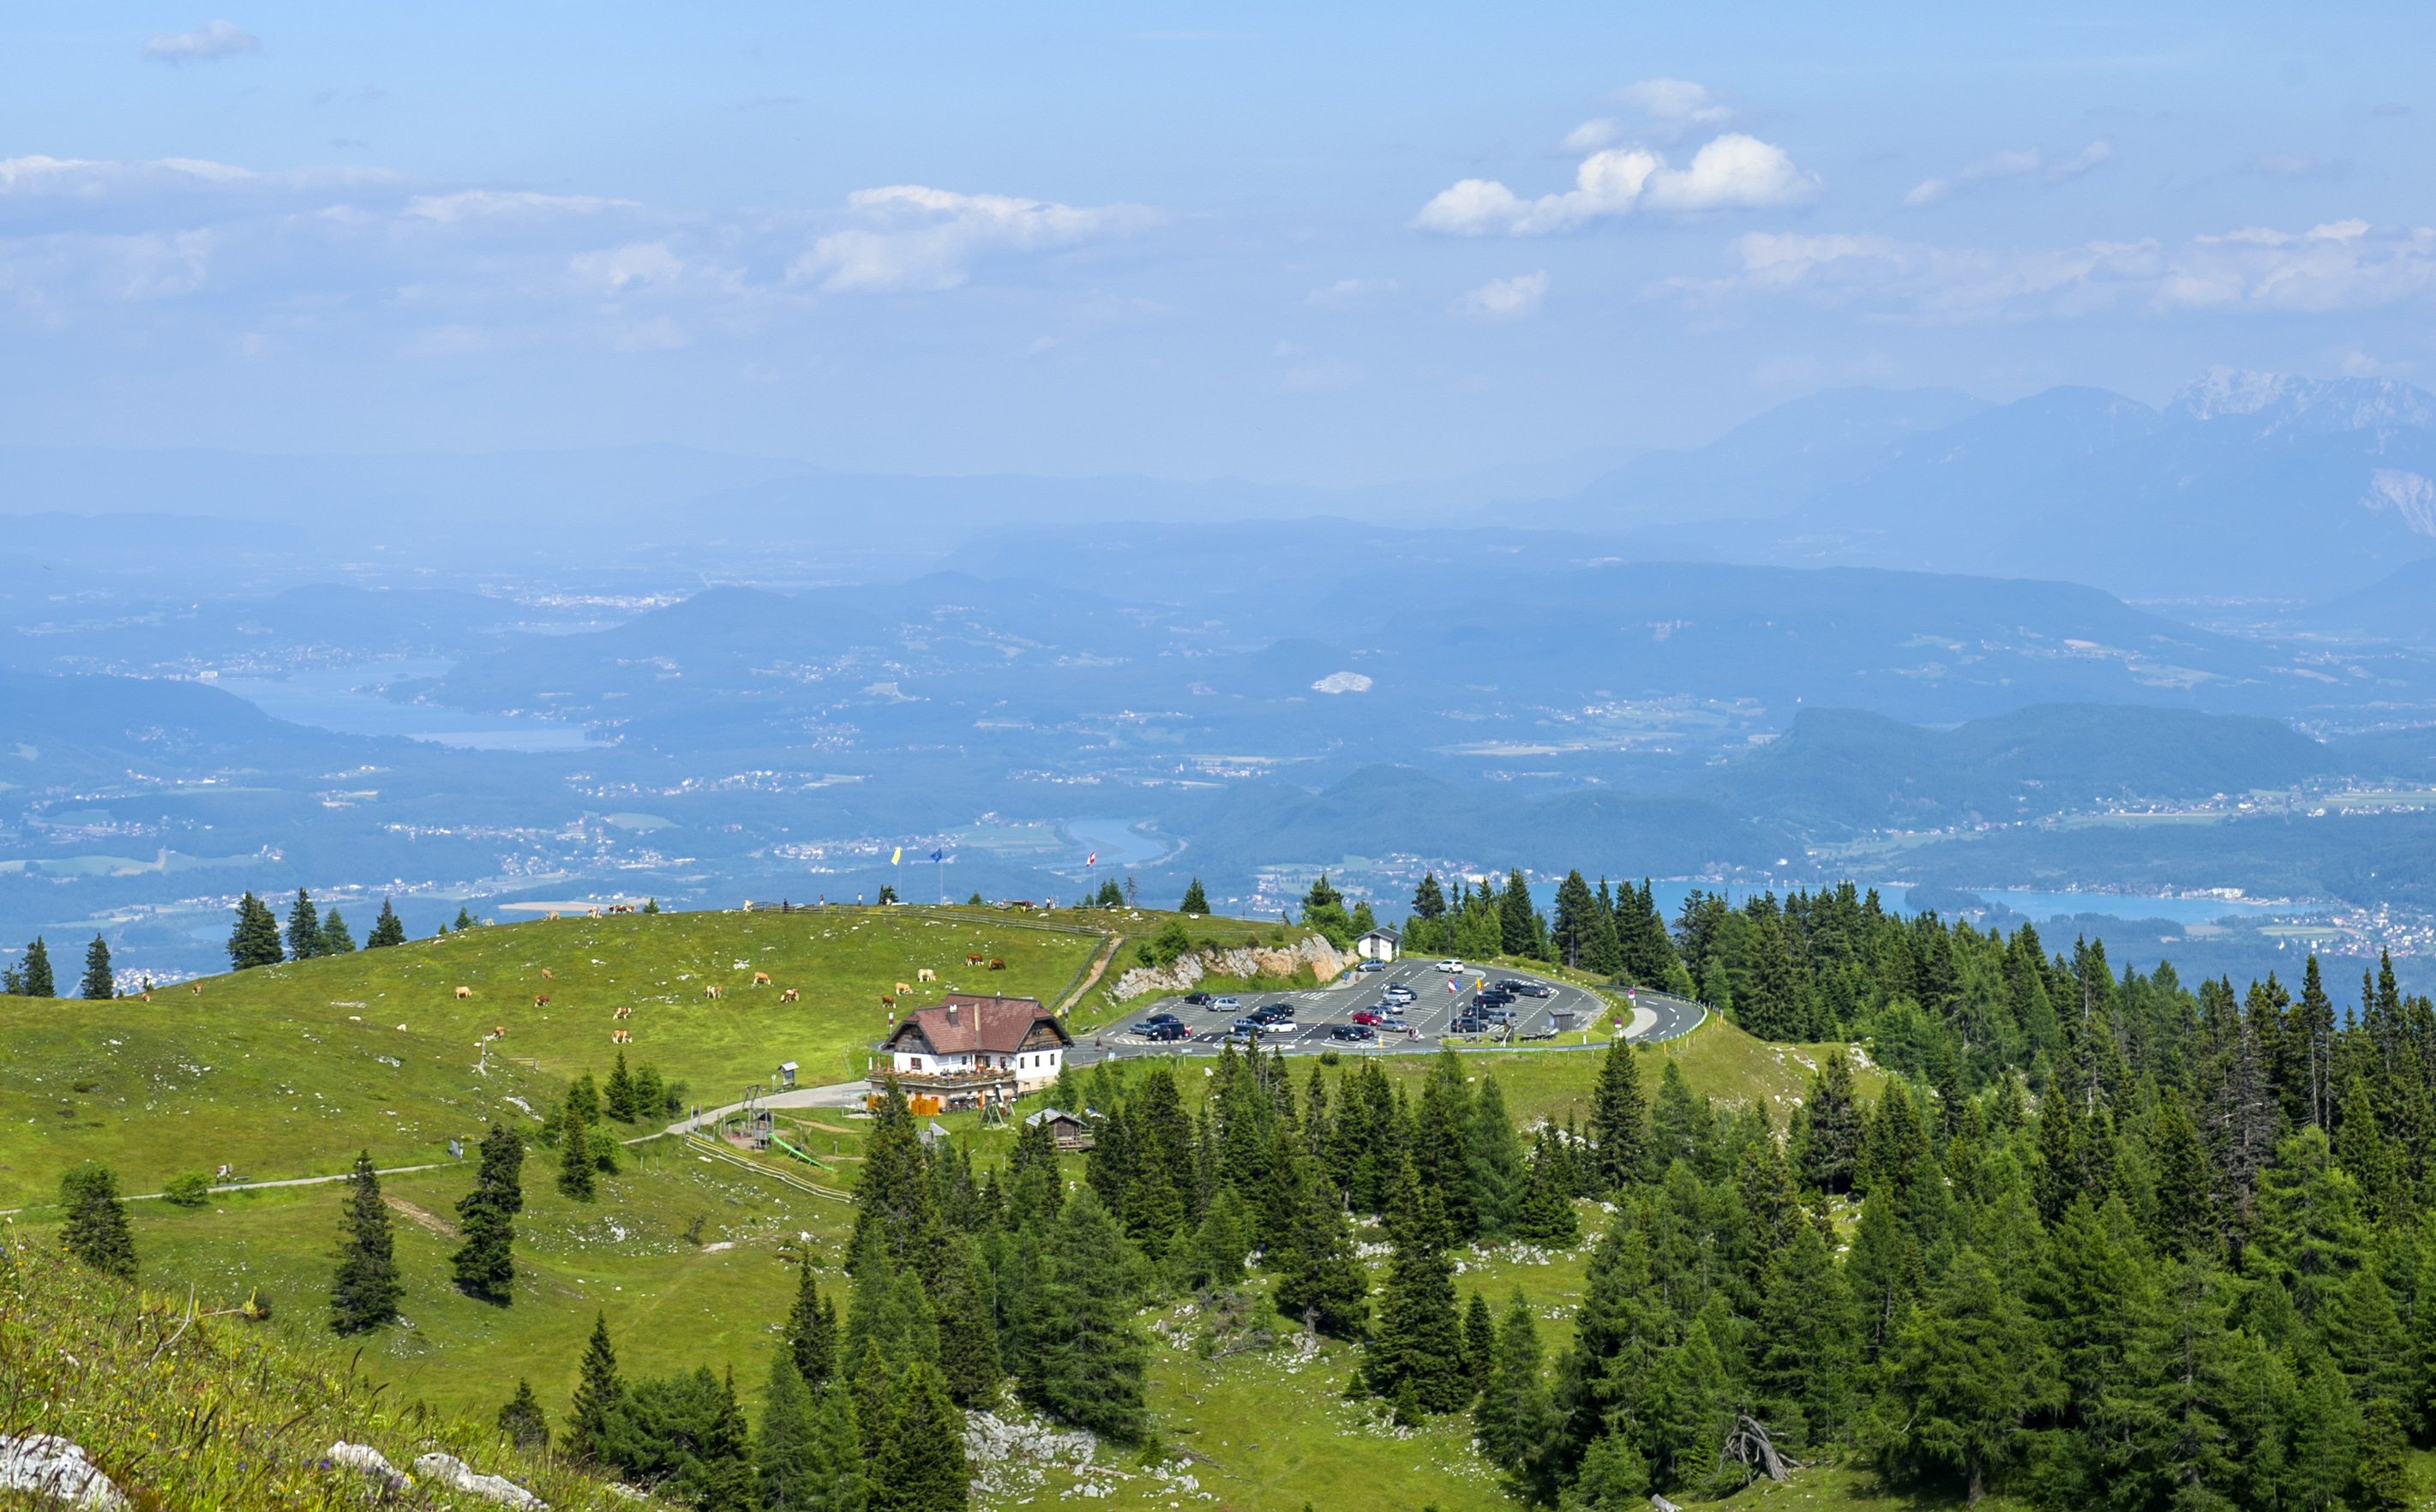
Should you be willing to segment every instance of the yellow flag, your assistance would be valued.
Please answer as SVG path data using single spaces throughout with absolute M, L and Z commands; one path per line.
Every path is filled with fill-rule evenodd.
M 892 865 L 897 864 L 901 862 L 901 846 L 893 850 L 892 855 Z

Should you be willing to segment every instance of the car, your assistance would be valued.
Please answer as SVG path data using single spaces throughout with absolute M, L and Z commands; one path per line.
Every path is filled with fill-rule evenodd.
M 1206 1005 L 1213 1011 L 1230 1011 L 1241 1007 L 1239 999 L 1230 995 L 1217 996 Z
M 1526 989 L 1528 984 L 1517 979 L 1504 979 L 1493 984 L 1497 989 L 1510 993 L 1519 993 Z
M 1266 1026 L 1257 1016 L 1244 1016 L 1233 1020 L 1232 1030 L 1235 1034 L 1251 1035 L 1255 1035 Z
M 1263 1027 L 1293 1023 L 1296 1011 L 1290 1003 L 1273 1002 L 1257 1009 L 1250 1017 Z
M 1502 1006 L 1513 1001 L 1512 995 L 1493 989 L 1475 994 L 1471 999 L 1472 1007 Z
M 1349 1016 L 1351 1024 L 1362 1026 L 1370 1026 L 1378 1024 L 1383 1016 L 1380 1010 L 1373 1008 L 1358 1009 Z
M 1394 1033 L 1401 1034 L 1409 1032 L 1411 1026 L 1400 1017 L 1391 1014 L 1381 1017 L 1376 1022 L 1375 1027 L 1383 1033 Z
M 1230 1031 L 1225 1037 L 1226 1043 L 1248 1045 L 1256 1044 L 1259 1037 L 1258 1029 L 1239 1025 Z
M 1436 969 L 1441 972 L 1452 974 L 1459 974 L 1466 969 L 1464 963 L 1457 959 L 1449 958 L 1436 963 Z
M 1167 1012 L 1158 1012 L 1148 1016 L 1143 1022 L 1147 1025 L 1179 1025 L 1184 1021 L 1174 1014 Z
M 1511 1009 L 1501 1005 L 1490 1005 L 1474 1008 L 1472 1016 L 1488 1023 L 1497 1024 L 1512 1023 L 1516 1016 Z
M 1472 1034 L 1482 1033 L 1488 1027 L 1484 1021 L 1476 1017 L 1466 1016 L 1456 1017 L 1448 1024 L 1444 1033 L 1451 1035 Z
M 1192 1033 L 1187 1026 L 1179 1022 L 1157 1023 L 1147 1022 L 1135 1026 L 1134 1033 L 1143 1038 L 1156 1042 L 1171 1042 L 1189 1039 Z
M 1369 1025 L 1358 1023 L 1332 1026 L 1330 1032 L 1331 1038 L 1339 1041 L 1368 1041 L 1378 1039 L 1378 1031 Z
M 1194 992 L 1185 996 L 1181 1000 L 1186 1006 L 1209 1007 L 1214 1005 L 1215 999 L 1212 995 L 1205 992 Z
M 1519 994 L 1538 999 L 1552 998 L 1554 989 L 1547 983 L 1537 982 L 1528 982 L 1518 984 L 1515 989 Z
M 1361 972 L 1372 972 L 1385 970 L 1387 963 L 1377 959 L 1366 959 L 1362 962 L 1357 968 Z
M 1397 983 L 1383 990 L 1383 999 L 1392 1002 L 1408 1003 L 1416 1000 L 1418 996 L 1413 989 Z

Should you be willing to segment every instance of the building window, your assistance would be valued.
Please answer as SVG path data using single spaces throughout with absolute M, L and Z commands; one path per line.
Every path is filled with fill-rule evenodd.
M 911 1069 L 919 1072 L 923 1068 L 922 1058 L 918 1056 L 910 1057 Z

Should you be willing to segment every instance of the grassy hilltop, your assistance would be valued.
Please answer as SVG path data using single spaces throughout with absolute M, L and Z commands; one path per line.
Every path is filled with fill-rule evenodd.
M 793 914 L 723 912 L 537 921 L 214 979 L 141 1002 L 0 1001 L 0 1202 L 33 1205 L 16 1222 L 31 1254 L 48 1250 L 58 1173 L 88 1156 L 112 1163 L 133 1193 L 227 1160 L 256 1181 L 337 1173 L 362 1147 L 382 1166 L 439 1165 L 386 1178 L 409 1324 L 366 1338 L 359 1369 L 400 1399 L 485 1420 L 523 1376 L 556 1421 L 566 1409 L 584 1330 L 605 1312 L 628 1376 L 731 1364 L 750 1401 L 757 1397 L 806 1250 L 843 1307 L 849 1205 L 781 1181 L 788 1173 L 850 1191 L 868 1123 L 809 1109 L 782 1114 L 782 1132 L 825 1163 L 820 1173 L 774 1157 L 761 1172 L 666 1137 L 631 1145 L 594 1203 L 569 1202 L 552 1187 L 547 1150 L 527 1164 L 513 1306 L 473 1302 L 447 1284 L 456 1205 L 473 1173 L 445 1157 L 444 1140 L 499 1119 L 527 1128 L 581 1071 L 606 1071 L 614 1007 L 632 1006 L 630 1060 L 687 1083 L 691 1101 L 722 1104 L 789 1058 L 808 1084 L 859 1076 L 885 1019 L 877 999 L 927 965 L 948 988 L 1021 993 L 1053 1002 L 1081 989 L 1110 946 L 1155 932 L 1163 915 L 1085 912 L 1031 919 L 954 907 Z M 1458 1417 L 1404 1431 L 1345 1394 L 1356 1351 L 1332 1342 L 1308 1360 L 1273 1350 L 1230 1353 L 1187 1303 L 1146 1313 L 1163 1341 L 1151 1365 L 1156 1455 L 1104 1451 L 1099 1470 L 1028 1467 L 976 1500 L 998 1506 L 1093 1484 L 1112 1507 L 1169 1506 L 1175 1490 L 1148 1468 L 1182 1455 L 1217 1506 L 1295 1512 L 1303 1505 L 1437 1505 L 1448 1512 L 1511 1508 Z M 337 1360 L 323 1319 L 342 1190 L 313 1185 L 218 1195 L 203 1208 L 130 1204 L 146 1284 L 229 1306 L 256 1295 L 273 1316 L 247 1329 L 308 1361 Z M 1720 1103 L 1768 1102 L 1782 1122 L 1821 1047 L 1766 1046 L 1714 1019 L 1685 1039 L 1642 1051 L 1652 1085 L 1665 1061 Z M 1599 1211 L 1583 1204 L 1584 1244 L 1550 1254 L 1513 1247 L 1467 1255 L 1457 1286 L 1500 1301 L 1520 1288 L 1556 1348 L 1568 1334 Z M 1599 1053 L 1483 1051 L 1464 1057 L 1468 1075 L 1495 1075 L 1518 1121 L 1586 1115 Z M 1767 1500 L 1784 1508 L 1874 1508 L 1841 1472 L 1823 1471 Z M 1003 1159 L 1013 1137 L 963 1114 L 940 1121 L 984 1170 Z M 1230 942 L 1276 936 L 1274 924 L 1198 920 L 1195 935 Z M 1074 1007 L 1085 1029 L 1121 1012 L 1095 982 Z M 1383 1067 L 1416 1090 L 1428 1057 L 1387 1056 Z M 497 1023 L 510 1030 L 478 1075 L 476 1042 Z M 967 953 L 1004 959 L 1001 972 L 966 968 Z M 1187 1071 L 1186 1097 L 1198 1101 L 1207 1079 Z

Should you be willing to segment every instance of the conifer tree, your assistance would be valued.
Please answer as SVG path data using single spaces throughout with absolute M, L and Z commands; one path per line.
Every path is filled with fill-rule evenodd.
M 1589 1131 L 1601 1190 L 1610 1192 L 1647 1176 L 1649 1158 L 1649 1115 L 1634 1050 L 1621 1035 L 1610 1043 L 1596 1085 Z
M 1495 1320 L 1484 1296 L 1474 1289 L 1466 1306 L 1463 1328 L 1465 1371 L 1475 1396 L 1487 1383 L 1495 1357 L 1497 1333 Z
M 1268 1251 L 1268 1263 L 1279 1275 L 1273 1299 L 1279 1313 L 1310 1330 L 1337 1338 L 1358 1338 L 1367 1326 L 1367 1277 L 1355 1257 L 1352 1230 L 1332 1187 L 1308 1157 L 1296 1158 L 1286 1173 L 1292 1202 L 1290 1219 L 1280 1242 Z
M 971 1473 L 964 1451 L 964 1416 L 954 1405 L 936 1368 L 916 1361 L 896 1393 L 895 1408 L 881 1443 L 873 1476 L 874 1503 L 881 1512 L 963 1512 L 969 1504 Z M 1099 1217 L 1114 1240 L 1115 1227 L 1104 1212 Z
M 799 1376 L 809 1390 L 816 1392 L 826 1387 L 836 1375 L 838 1349 L 837 1319 L 832 1302 L 818 1290 L 810 1249 L 807 1246 L 799 1263 L 797 1287 L 784 1332 L 785 1351 L 793 1361 Z
M 1642 1449 L 1656 1484 L 1677 1488 L 1699 1484 L 1714 1470 L 1730 1402 L 1725 1364 L 1705 1318 L 1694 1318 L 1678 1344 L 1661 1355 L 1639 1419 L 1643 1432 Z
M 501 1434 L 519 1448 L 535 1452 L 548 1450 L 549 1432 L 544 1412 L 527 1379 L 519 1376 L 514 1396 L 497 1411 L 496 1423 Z
M 998 1392 L 1003 1374 L 991 1279 L 970 1235 L 951 1234 L 942 1237 L 946 1254 L 936 1262 L 937 1280 L 931 1292 L 937 1321 L 938 1364 L 948 1394 L 960 1407 L 984 1406 Z
M 847 1248 L 850 1267 L 859 1267 L 866 1251 L 865 1236 L 876 1234 L 893 1263 L 917 1262 L 929 1259 L 935 1222 L 931 1180 L 911 1109 L 900 1088 L 891 1077 L 864 1148 L 864 1160 L 857 1189 L 855 1227 Z
M 502 1305 L 512 1301 L 514 1269 L 513 1257 L 513 1219 L 522 1210 L 521 1173 L 525 1147 L 517 1135 L 495 1122 L 480 1145 L 476 1186 L 457 1203 L 461 1243 L 451 1259 L 455 1284 L 469 1295 Z
M 1769 1260 L 1764 1275 L 1754 1377 L 1763 1406 L 1782 1443 L 1825 1445 L 1840 1441 L 1852 1429 L 1860 1380 L 1860 1331 L 1850 1288 L 1817 1226 L 1804 1223 Z
M 343 1335 L 366 1331 L 395 1321 L 403 1287 L 394 1259 L 392 1234 L 388 1209 L 381 1198 L 378 1180 L 368 1152 L 360 1152 L 349 1179 L 349 1192 L 339 1260 L 331 1295 L 330 1324 L 333 1330 Z
M 1478 1442 L 1488 1458 L 1508 1472 L 1528 1502 L 1542 1505 L 1553 1500 L 1553 1472 L 1562 1417 L 1556 1409 L 1541 1371 L 1541 1348 L 1532 1312 L 1518 1287 L 1512 1296 L 1496 1335 L 1493 1359 L 1475 1411 Z
M 407 938 L 402 921 L 394 912 L 392 900 L 385 896 L 379 914 L 365 942 L 367 948 L 387 947 L 404 944 Z
M 357 947 L 351 930 L 338 909 L 334 907 L 322 915 L 317 954 L 327 956 L 353 953 Z
M 894 1425 L 897 1401 L 897 1383 L 875 1340 L 865 1338 L 851 1356 L 856 1361 L 852 1374 L 831 1389 L 849 1395 L 861 1440 L 863 1464 L 877 1468 Z
M 68 1169 L 61 1177 L 61 1243 L 66 1252 L 92 1270 L 125 1280 L 132 1280 L 136 1273 L 136 1251 L 114 1173 L 104 1164 L 89 1161 Z
M 1579 1222 L 1573 1203 L 1575 1180 L 1570 1162 L 1552 1132 L 1543 1128 L 1535 1142 L 1520 1208 L 1513 1228 L 1516 1237 L 1531 1243 L 1552 1247 L 1571 1247 L 1580 1237 Z
M 2031 1421 L 2059 1397 L 2036 1320 L 2001 1287 L 1993 1271 L 1975 1250 L 1964 1248 L 1905 1327 L 1892 1352 L 1891 1426 L 1884 1451 L 1888 1469 L 1916 1475 L 1933 1468 L 1947 1468 L 1963 1479 L 1972 1504 L 2028 1448 Z
M 279 964 L 285 958 L 277 920 L 269 907 L 249 891 L 243 895 L 237 906 L 237 917 L 227 947 L 233 970 L 240 970 Z
M 322 929 L 318 912 L 307 892 L 300 887 L 290 910 L 287 927 L 287 946 L 288 958 L 297 961 L 311 959 L 321 953 Z
M 1811 1081 L 1794 1147 L 1795 1164 L 1806 1185 L 1833 1195 L 1852 1190 L 1862 1131 L 1862 1116 L 1847 1054 L 1823 1056 L 1823 1064 Z
M 597 1194 L 596 1167 L 585 1114 L 585 1102 L 572 1088 L 562 1110 L 559 1131 L 561 1142 L 557 1186 L 562 1194 L 578 1201 L 592 1201 Z
M 2197 1126 L 2178 1094 L 2169 1090 L 2156 1116 L 2151 1143 L 2154 1152 L 2156 1193 L 2153 1245 L 2165 1257 L 2197 1259 L 2215 1255 L 2222 1244 L 2215 1208 L 2214 1175 Z
M 1201 879 L 1194 876 L 1190 881 L 1179 905 L 1179 912 L 1190 914 L 1208 915 L 1210 911 Z
M 1475 1216 L 1476 1231 L 1484 1240 L 1503 1240 L 1513 1232 L 1520 1218 L 1529 1174 L 1522 1146 L 1494 1073 L 1483 1073 L 1477 1093 L 1470 1099 L 1463 1132 L 1463 1147 L 1470 1206 Z
M 79 988 L 80 999 L 91 1001 L 109 1000 L 116 995 L 109 947 L 102 936 L 96 934 L 88 948 L 84 970 Z
M 601 1089 L 602 1109 L 609 1118 L 631 1123 L 639 1116 L 635 1084 L 629 1070 L 624 1051 L 620 1050 L 617 1053 L 612 1070 Z
M 822 1471 L 815 1401 L 789 1350 L 780 1349 L 774 1354 L 753 1455 L 761 1507 L 797 1512 L 809 1508 L 826 1508 L 826 1481 Z
M 1418 1410 L 1433 1414 L 1460 1410 L 1471 1396 L 1462 1365 L 1463 1334 L 1453 1288 L 1453 1266 L 1445 1252 L 1448 1225 L 1434 1190 L 1425 1187 L 1408 1160 L 1391 1203 L 1389 1220 L 1393 1255 L 1381 1299 L 1379 1326 L 1366 1346 L 1362 1368 L 1364 1388 L 1375 1396 L 1394 1398 L 1408 1390 Z
M 1150 1349 L 1147 1339 L 1133 1323 L 1125 1243 L 1113 1219 L 1087 1189 L 1065 1205 L 1051 1243 L 1044 1247 L 1035 1314 L 1030 1322 L 1028 1371 L 1020 1384 L 1027 1400 L 1063 1420 L 1124 1443 L 1140 1439 L 1148 1425 L 1143 1391 Z
M 22 996 L 44 999 L 56 998 L 55 978 L 44 940 L 38 935 L 26 947 L 24 960 L 15 970 L 15 993 Z
M 611 1416 L 626 1395 L 603 1313 L 599 1312 L 581 1362 L 579 1379 L 566 1426 L 564 1444 L 577 1459 L 598 1465 L 607 1463 Z
M 469 907 L 461 905 L 461 910 L 454 922 L 453 929 L 459 933 L 474 929 L 478 921 L 471 914 Z

